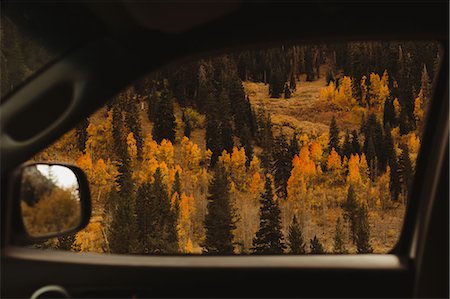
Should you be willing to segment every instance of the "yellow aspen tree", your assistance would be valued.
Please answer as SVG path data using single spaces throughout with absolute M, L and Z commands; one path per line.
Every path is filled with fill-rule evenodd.
M 252 175 L 252 176 L 256 173 L 260 173 L 261 169 L 260 163 L 260 159 L 255 155 L 254 155 L 250 163 L 249 170 L 250 175 Z
M 230 173 L 231 161 L 231 155 L 225 150 L 223 150 L 221 154 L 218 158 L 218 162 L 222 164 L 223 165 L 226 172 L 227 173 L 229 174 Z
M 295 155 L 292 161 L 292 167 L 291 174 L 288 180 L 287 187 L 288 200 L 296 202 L 300 201 L 302 197 L 306 192 L 306 183 L 305 179 L 303 166 L 301 163 L 299 156 Z
M 157 160 L 160 162 L 164 162 L 168 166 L 172 166 L 174 163 L 174 150 L 172 142 L 169 140 L 163 139 L 158 147 L 157 156 Z
M 206 149 L 206 151 L 204 153 L 204 157 L 205 165 L 210 165 L 211 162 L 212 152 L 210 149 Z
M 398 98 L 395 98 L 393 102 L 395 114 L 396 118 L 399 118 L 400 116 L 401 108 Z
M 232 183 L 233 181 L 235 185 L 238 190 L 243 191 L 246 181 L 246 159 L 245 150 L 242 146 L 242 148 L 238 150 L 237 147 L 233 147 L 233 148 L 230 161 L 230 172 Z
M 366 81 L 367 81 L 367 77 L 364 75 L 363 75 L 360 82 L 361 92 L 361 102 L 365 107 L 368 103 L 367 101 L 368 93 L 368 87 Z
M 187 254 L 193 253 L 193 244 L 191 238 L 188 238 L 188 239 L 185 249 L 185 253 L 189 253 Z
M 333 81 L 330 81 L 330 82 L 327 87 L 321 88 L 319 96 L 320 100 L 327 104 L 334 102 L 335 93 L 336 89 L 335 85 Z
M 316 164 L 320 164 L 320 163 L 322 160 L 323 150 L 322 146 L 319 142 L 315 141 L 311 144 L 310 149 L 310 154 L 312 159 Z
M 76 162 L 77 166 L 81 168 L 86 174 L 89 180 L 89 181 L 93 181 L 94 173 L 94 169 L 92 161 L 90 152 L 86 150 L 86 153 L 82 154 L 78 159 Z
M 380 83 L 380 87 L 378 99 L 378 109 L 379 111 L 383 111 L 385 102 L 389 96 L 390 95 L 389 84 L 389 78 L 387 70 L 385 70 L 382 77 L 381 78 Z
M 360 162 L 359 155 L 355 154 L 350 156 L 350 158 L 348 162 L 348 168 L 347 183 L 350 184 L 355 184 L 355 185 L 360 183 L 362 178 L 361 177 L 359 166 Z
M 181 159 L 183 167 L 183 168 L 196 171 L 199 170 L 199 167 L 201 159 L 202 158 L 201 151 L 198 145 L 190 141 L 188 137 L 184 136 L 182 139 L 181 144 Z
M 370 172 L 367 160 L 365 155 L 364 152 L 361 156 L 359 164 L 359 171 L 361 178 L 362 181 L 365 185 L 369 180 L 370 176 Z
M 102 220 L 101 216 L 94 216 L 91 220 L 87 227 L 81 231 L 76 234 L 75 239 L 75 246 L 82 252 L 90 252 L 101 253 L 105 252 L 105 248 L 107 247 L 102 224 Z
M 264 188 L 264 183 L 261 177 L 261 175 L 257 172 L 255 172 L 252 177 L 252 179 L 249 187 L 250 197 L 254 199 L 256 199 L 258 198 L 260 193 L 263 192 Z
M 413 132 L 413 131 L 409 133 L 408 140 L 408 145 L 411 154 L 416 154 L 419 152 L 420 146 L 420 140 L 419 136 L 417 136 L 415 132 Z
M 332 150 L 327 160 L 327 170 L 332 171 L 340 171 L 341 169 L 341 158 L 334 148 L 332 148 Z

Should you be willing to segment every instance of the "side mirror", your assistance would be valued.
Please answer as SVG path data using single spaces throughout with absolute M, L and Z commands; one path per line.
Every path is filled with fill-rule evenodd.
M 86 176 L 80 168 L 70 165 L 38 163 L 26 165 L 20 168 L 15 177 L 14 199 L 17 203 L 14 223 L 15 229 L 15 241 L 24 244 L 31 244 L 55 237 L 65 236 L 83 229 L 89 222 L 91 214 L 91 205 L 89 188 Z

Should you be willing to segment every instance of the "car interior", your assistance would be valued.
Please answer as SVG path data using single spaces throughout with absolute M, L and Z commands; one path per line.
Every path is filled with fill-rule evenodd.
M 365 1 L 357 2 L 301 1 L 273 2 L 243 1 L 200 1 L 36 2 L 2 1 L 2 87 L 0 105 L 0 126 L 1 298 L 116 298 L 193 297 L 397 298 L 449 298 L 449 100 L 448 87 L 449 3 L 445 1 Z M 382 247 L 371 221 L 372 246 L 363 250 L 358 242 L 350 251 L 330 251 L 333 240 L 325 242 L 324 254 L 295 254 L 288 220 L 284 220 L 285 208 L 275 187 L 276 200 L 264 203 L 264 196 L 272 191 L 273 179 L 277 185 L 277 172 L 258 174 L 259 192 L 261 205 L 280 205 L 284 232 L 292 254 L 282 254 L 278 251 L 257 251 L 259 231 L 253 241 L 243 233 L 241 243 L 227 251 L 215 250 L 210 243 L 214 235 L 198 236 L 203 229 L 191 224 L 190 239 L 183 239 L 185 251 L 140 251 L 131 245 L 124 250 L 120 248 L 133 234 L 124 224 L 118 234 L 123 238 L 116 242 L 111 234 L 102 249 L 57 250 L 45 247 L 54 240 L 60 245 L 64 237 L 80 237 L 84 229 L 92 229 L 99 218 L 98 203 L 105 191 L 92 183 L 98 175 L 77 159 L 55 159 L 52 150 L 87 119 L 98 127 L 85 124 L 86 135 L 107 126 L 108 119 L 115 120 L 114 106 L 126 110 L 131 105 L 127 97 L 130 87 L 146 90 L 137 96 L 138 108 L 119 118 L 124 122 L 147 118 L 152 92 L 163 98 L 168 84 L 176 85 L 172 77 L 195 64 L 195 80 L 219 65 L 228 65 L 242 57 L 273 57 L 281 65 L 277 52 L 306 50 L 305 62 L 309 50 L 327 57 L 328 49 L 335 49 L 333 61 L 339 60 L 339 45 L 374 45 L 373 40 L 387 45 L 406 40 L 403 48 L 395 46 L 392 51 L 408 59 L 407 45 L 426 45 L 415 52 L 418 60 L 437 53 L 438 61 L 419 66 L 411 77 L 419 78 L 434 64 L 429 103 L 415 131 L 420 141 L 414 154 L 414 170 L 410 185 L 401 190 L 401 214 L 396 221 L 398 230 L 378 233 L 391 243 Z M 274 126 L 281 124 L 280 136 L 291 131 L 282 124 L 294 120 L 277 118 L 276 112 L 288 107 L 283 115 L 293 115 L 295 109 L 275 101 L 301 101 L 300 96 L 317 89 L 317 101 L 325 96 L 325 90 L 337 81 L 336 94 L 345 88 L 346 74 L 328 72 L 325 66 L 329 59 L 323 58 L 323 65 L 317 62 L 316 79 L 310 81 L 302 70 L 295 80 L 297 90 L 283 80 L 280 88 L 284 98 L 273 96 L 272 77 L 251 81 L 238 62 L 235 72 L 248 105 L 260 105 L 271 111 Z M 198 118 L 205 111 L 216 111 L 216 119 L 206 114 L 204 127 L 184 127 L 184 134 L 192 140 L 203 134 L 206 144 L 226 131 L 217 131 L 208 137 L 208 130 L 223 126 L 221 120 L 228 111 L 221 104 L 218 92 L 205 110 L 179 101 L 170 115 L 177 124 L 189 114 Z M 332 121 L 343 127 L 359 128 L 360 116 L 355 120 L 346 117 L 360 108 L 330 108 L 326 105 L 300 117 L 315 119 L 326 116 L 326 125 L 311 125 L 318 143 L 323 130 L 328 144 L 331 113 L 321 113 L 327 109 L 338 111 Z M 174 143 L 175 155 L 190 143 L 189 138 L 151 143 L 148 138 L 140 141 L 132 131 L 125 139 L 127 167 L 136 167 L 131 148 L 140 142 L 154 148 Z M 220 182 L 220 166 L 216 167 L 213 179 L 206 179 L 205 191 L 192 192 L 196 198 L 202 196 L 209 216 L 200 222 L 208 229 L 222 213 L 213 214 L 211 195 Z M 111 181 L 120 197 L 132 184 L 140 195 L 145 189 L 127 182 L 125 163 L 109 165 L 108 153 L 100 160 L 117 173 Z M 391 192 L 393 164 L 383 177 L 381 170 L 371 187 Z M 141 125 L 143 132 L 157 140 L 157 120 L 165 121 L 169 118 L 163 112 L 149 117 L 151 125 Z M 320 182 L 346 197 L 350 174 L 342 174 L 345 192 L 340 182 Z M 16 78 L 21 61 L 16 65 L 12 57 L 21 51 L 29 68 Z M 162 163 L 152 174 L 150 192 L 157 194 L 158 175 L 164 171 Z M 24 38 L 21 44 L 13 43 L 7 28 L 15 28 Z M 331 155 L 338 155 L 330 145 L 330 151 L 321 163 L 331 172 Z M 96 148 L 116 148 L 102 139 L 115 138 L 114 127 L 112 135 L 99 140 Z M 218 165 L 226 159 L 221 146 L 212 156 Z M 203 147 L 198 151 L 205 151 L 197 167 L 204 167 L 204 177 L 214 172 L 203 165 L 207 149 Z M 381 68 L 380 75 L 366 74 L 373 87 L 376 80 L 385 77 Z M 392 129 L 394 139 L 405 140 L 414 134 L 399 133 Z M 337 216 L 331 214 L 324 226 L 332 225 L 332 239 Z M 170 193 L 158 211 L 171 210 Z M 287 173 L 294 175 L 295 159 L 302 160 L 300 148 Z M 243 151 L 244 171 L 253 165 Z M 226 71 L 216 72 L 217 90 Z M 368 218 L 377 216 L 383 208 L 371 208 Z M 168 162 L 167 178 L 178 175 Z M 37 214 L 46 201 L 50 214 Z M 405 149 L 396 144 L 397 155 L 402 159 Z M 187 170 L 182 184 L 194 179 Z M 352 159 L 342 158 L 349 172 Z M 155 237 L 158 242 L 166 238 L 165 231 Z M 244 61 L 251 78 L 256 72 Z M 258 220 L 245 224 L 259 229 Z M 293 189 L 286 178 L 288 198 Z M 313 233 L 305 229 L 304 234 L 313 241 Z M 254 150 L 264 163 L 264 152 Z M 70 155 L 69 142 L 61 147 Z M 196 107 L 202 113 L 195 113 L 185 107 Z M 142 219 L 159 219 L 157 213 Z M 38 193 L 47 195 L 39 203 Z M 415 89 L 414 98 L 424 94 Z M 300 139 L 301 145 L 313 143 Z M 58 205 L 65 206 L 65 211 L 58 210 Z M 390 222 L 386 215 L 380 222 Z

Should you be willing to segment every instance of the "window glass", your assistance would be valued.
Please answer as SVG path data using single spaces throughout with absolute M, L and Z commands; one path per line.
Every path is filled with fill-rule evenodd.
M 78 251 L 130 254 L 343 254 L 386 253 L 394 247 L 400 234 L 418 153 L 427 110 L 431 99 L 433 81 L 439 62 L 439 48 L 437 42 L 382 42 L 378 41 L 312 45 L 281 45 L 275 48 L 230 53 L 165 68 L 136 82 L 52 145 L 34 157 L 34 161 L 53 161 L 74 163 L 84 169 L 91 183 L 93 216 L 88 228 L 68 238 L 50 240 L 34 247 L 57 248 Z

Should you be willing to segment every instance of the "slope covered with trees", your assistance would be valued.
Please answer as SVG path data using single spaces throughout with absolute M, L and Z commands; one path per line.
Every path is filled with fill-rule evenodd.
M 168 67 L 137 82 L 46 150 L 35 156 L 34 160 L 74 162 L 85 170 L 91 183 L 94 216 L 90 225 L 70 240 L 50 240 L 48 246 L 83 251 L 147 254 L 199 253 L 210 254 L 260 254 L 383 253 L 392 248 L 399 236 L 425 120 L 426 110 L 431 99 L 432 78 L 436 72 L 439 60 L 438 44 L 419 42 L 361 42 L 345 44 L 284 46 L 271 49 L 247 51 Z

